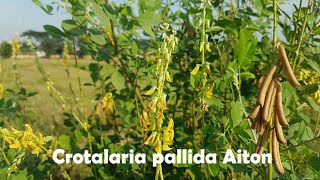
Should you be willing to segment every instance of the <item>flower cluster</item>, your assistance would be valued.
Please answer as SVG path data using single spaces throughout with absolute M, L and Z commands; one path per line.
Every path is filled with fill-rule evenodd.
M 101 117 L 103 111 L 104 113 L 105 111 L 106 116 L 109 117 L 113 115 L 114 113 L 114 101 L 113 96 L 111 92 L 108 92 L 104 97 L 99 100 L 96 106 L 96 108 L 95 113 L 97 117 Z
M 16 56 L 20 51 L 22 46 L 19 42 L 19 37 L 16 37 L 12 42 L 12 53 Z
M 317 83 L 317 82 L 320 82 L 320 74 L 314 71 L 312 71 L 308 69 L 303 69 L 297 68 L 296 73 L 297 75 L 298 73 L 298 80 L 303 82 L 305 85 L 309 85 Z M 320 84 L 318 83 L 318 89 L 312 96 L 313 99 L 319 104 L 320 104 Z
M 163 41 L 161 45 L 156 54 L 157 60 L 157 64 L 155 72 L 157 79 L 157 84 L 152 86 L 151 89 L 144 94 L 152 96 L 149 106 L 149 111 L 143 110 L 143 118 L 148 127 L 148 131 L 151 131 L 151 133 L 144 143 L 147 145 L 154 146 L 156 153 L 162 153 L 162 149 L 164 151 L 172 150 L 169 146 L 173 144 L 174 132 L 174 123 L 172 118 L 168 118 L 168 124 L 166 127 L 162 127 L 164 119 L 165 119 L 164 112 L 167 108 L 166 97 L 167 99 L 167 94 L 163 92 L 165 82 L 172 82 L 172 79 L 168 70 L 168 67 L 172 59 L 172 53 L 174 49 L 178 42 L 175 30 L 168 37 L 167 32 L 169 32 L 169 24 L 163 23 L 160 27 L 163 33 L 162 37 Z
M 2 83 L 0 83 L 0 99 L 2 99 L 4 95 L 4 88 Z
M 38 154 L 44 151 L 47 151 L 45 147 L 44 146 L 47 141 L 51 140 L 51 137 L 45 137 L 40 133 L 37 135 L 34 134 L 32 129 L 29 124 L 25 124 L 25 131 L 20 131 L 12 127 L 9 130 L 5 128 L 1 128 L 0 130 L 0 134 L 4 140 L 8 143 L 10 148 L 15 149 L 19 151 L 23 150 L 32 152 L 31 153 L 31 154 L 40 155 Z
M 64 45 L 63 52 L 63 56 L 64 64 L 66 67 L 70 58 L 69 47 L 67 43 L 65 43 Z

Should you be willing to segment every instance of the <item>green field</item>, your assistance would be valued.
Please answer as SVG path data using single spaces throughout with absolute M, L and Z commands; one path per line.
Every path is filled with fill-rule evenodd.
M 25 113 L 21 119 L 25 123 L 29 123 L 33 125 L 36 131 L 40 130 L 50 134 L 59 134 L 59 130 L 53 128 L 63 123 L 63 108 L 58 98 L 54 93 L 51 97 L 41 73 L 37 69 L 33 59 L 6 59 L 0 61 L 2 66 L 1 79 L 5 88 L 8 88 L 16 91 L 18 87 L 15 79 L 15 75 L 13 65 L 15 60 L 17 64 L 18 77 L 22 83 L 22 87 L 30 91 L 38 92 L 36 95 L 29 98 L 25 101 L 23 103 Z M 80 96 L 77 73 L 74 61 L 70 60 L 69 64 L 70 78 L 68 78 L 62 59 L 40 59 L 40 61 L 43 65 L 47 73 L 49 73 L 51 78 L 55 84 L 56 87 L 67 100 L 73 104 L 75 103 L 69 84 L 70 81 L 76 97 L 77 103 L 80 103 Z M 84 93 L 84 100 L 89 112 L 92 111 L 95 104 L 95 88 L 85 86 L 83 87 Z M 79 73 L 82 84 L 87 82 L 91 82 L 89 71 L 88 71 L 80 67 L 87 67 L 88 64 L 94 61 L 90 59 L 79 60 Z M 5 125 L 16 124 L 12 122 Z

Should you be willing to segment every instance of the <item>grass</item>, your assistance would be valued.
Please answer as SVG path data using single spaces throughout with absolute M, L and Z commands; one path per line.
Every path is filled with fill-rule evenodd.
M 24 123 L 30 123 L 37 130 L 50 134 L 60 134 L 63 129 L 55 129 L 55 127 L 62 127 L 64 118 L 62 105 L 59 101 L 57 97 L 51 98 L 46 84 L 42 78 L 42 76 L 36 67 L 33 59 L 17 59 L 17 68 L 22 85 L 28 91 L 36 91 L 38 94 L 27 99 L 23 104 L 25 107 L 25 115 L 23 118 Z M 46 72 L 49 73 L 51 78 L 55 84 L 56 87 L 61 93 L 71 104 L 75 105 L 75 103 L 69 85 L 69 80 L 64 68 L 63 61 L 62 59 L 40 59 L 40 61 L 44 66 Z M 6 59 L 4 60 L 0 60 L 2 66 L 2 70 L 0 78 L 5 88 L 13 89 L 17 89 L 13 68 L 13 59 Z M 98 90 L 91 86 L 83 86 L 84 96 L 84 102 L 90 113 L 93 109 L 95 104 L 95 95 Z M 76 96 L 76 102 L 77 102 L 76 106 L 80 107 L 80 96 L 75 65 L 74 61 L 70 60 L 69 64 L 70 78 L 72 86 Z M 80 69 L 79 72 L 80 77 L 83 84 L 88 82 L 92 83 L 90 76 L 89 71 L 84 69 Z M 81 59 L 79 62 L 79 67 L 88 67 L 88 64 L 94 61 L 90 59 Z M 10 121 L 9 124 L 5 124 L 10 126 Z

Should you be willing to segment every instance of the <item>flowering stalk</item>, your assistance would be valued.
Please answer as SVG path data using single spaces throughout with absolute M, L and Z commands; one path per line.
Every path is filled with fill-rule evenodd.
M 13 67 L 14 73 L 16 84 L 17 85 L 19 90 L 21 90 L 22 86 L 22 83 L 19 77 L 19 75 L 17 67 L 16 59 L 18 54 L 20 53 L 22 45 L 19 42 L 19 36 L 17 36 L 12 42 L 12 54 L 14 54 Z
M 154 146 L 156 153 L 162 154 L 162 151 L 168 151 L 172 149 L 169 146 L 173 144 L 174 130 L 174 123 L 172 118 L 169 118 L 167 127 L 162 127 L 164 119 L 165 119 L 164 112 L 167 108 L 166 99 L 167 95 L 163 91 L 165 82 L 172 82 L 168 68 L 171 62 L 172 58 L 172 53 L 176 45 L 178 40 L 175 36 L 176 32 L 174 31 L 168 37 L 167 33 L 169 30 L 169 24 L 164 23 L 160 26 L 163 33 L 163 41 L 160 47 L 157 52 L 157 64 L 156 71 L 157 81 L 157 85 L 153 85 L 151 89 L 144 94 L 147 95 L 152 95 L 152 98 L 149 110 L 149 112 L 143 110 L 143 116 L 144 120 L 148 126 L 148 130 L 152 132 L 143 144 L 148 145 Z M 157 164 L 156 173 L 155 179 L 163 179 L 162 167 L 161 164 Z
M 52 150 L 45 147 L 48 143 L 50 141 L 54 138 L 50 136 L 43 136 L 40 132 L 36 135 L 30 125 L 26 124 L 23 126 L 25 127 L 25 131 L 21 131 L 16 129 L 12 127 L 9 129 L 0 127 L 0 138 L 5 140 L 9 145 L 9 148 L 18 150 L 18 154 L 12 162 L 11 164 L 9 163 L 10 166 L 7 171 L 7 178 L 9 178 L 10 174 L 18 169 L 19 164 L 20 164 L 25 157 L 26 155 L 30 153 L 39 156 L 40 154 L 40 158 L 42 162 L 46 160 L 50 157 L 52 156 Z M 2 152 L 8 164 L 8 162 L 9 162 L 3 152 Z
M 31 48 L 35 55 L 35 63 L 37 68 L 42 75 L 47 85 L 48 90 L 54 92 L 59 98 L 64 108 L 67 108 L 72 114 L 76 120 L 80 125 L 86 132 L 88 134 L 89 130 L 89 125 L 87 122 L 83 122 L 76 112 L 73 109 L 67 102 L 65 98 L 56 88 L 54 82 L 53 82 L 45 71 L 43 65 L 40 63 L 38 58 L 36 54 L 35 53 L 35 48 L 28 37 L 26 37 L 26 41 L 28 46 Z M 88 135 L 88 140 L 90 143 L 92 137 Z
M 206 33 L 206 27 L 210 29 L 210 22 L 206 17 L 206 6 L 211 6 L 210 0 L 201 0 L 201 4 L 200 8 L 202 9 L 202 18 L 200 19 L 201 31 L 201 40 L 200 44 L 201 60 L 201 64 L 197 64 L 191 72 L 191 77 L 195 77 L 199 76 L 200 81 L 195 87 L 198 92 L 199 103 L 200 105 L 197 109 L 196 117 L 194 117 L 194 121 L 198 120 L 199 114 L 201 114 L 202 124 L 202 128 L 204 125 L 204 112 L 208 112 L 208 108 L 204 99 L 212 97 L 212 93 L 214 86 L 213 82 L 209 87 L 207 80 L 208 81 L 207 77 L 211 74 L 210 67 L 210 63 L 206 62 L 205 59 L 205 52 L 211 52 L 208 36 Z

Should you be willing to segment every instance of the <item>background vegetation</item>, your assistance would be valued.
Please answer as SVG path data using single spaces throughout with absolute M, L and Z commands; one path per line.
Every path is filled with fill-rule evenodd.
M 292 7 L 293 12 L 287 12 L 282 6 L 286 1 L 266 1 L 262 0 L 246 1 L 225 1 L 221 0 L 209 1 L 146 1 L 142 0 L 117 3 L 99 0 L 70 0 L 54 1 L 50 4 L 36 0 L 32 1 L 49 14 L 56 8 L 62 8 L 73 17 L 64 21 L 59 28 L 48 25 L 44 26 L 47 36 L 58 40 L 63 48 L 62 60 L 40 60 L 36 57 L 31 60 L 1 60 L 0 99 L 1 134 L 2 138 L 0 170 L 2 178 L 23 179 L 141 179 L 157 178 L 173 179 L 178 177 L 182 179 L 262 179 L 270 178 L 299 179 L 319 179 L 320 119 L 320 60 L 319 38 L 320 32 L 319 1 L 310 0 L 304 5 L 302 0 Z M 280 176 L 275 172 L 272 177 L 268 177 L 268 171 L 273 171 L 266 165 L 222 164 L 220 155 L 218 164 L 206 165 L 163 165 L 153 169 L 151 163 L 143 165 L 132 164 L 106 165 L 56 165 L 50 157 L 53 149 L 62 148 L 71 153 L 81 152 L 87 149 L 93 152 L 101 152 L 108 147 L 110 152 L 126 152 L 130 149 L 150 155 L 155 152 L 175 152 L 175 149 L 194 149 L 195 152 L 202 148 L 209 152 L 221 154 L 229 148 L 234 150 L 245 149 L 253 154 L 256 140 L 246 117 L 254 106 L 258 91 L 256 85 L 260 76 L 266 73 L 277 59 L 277 54 L 274 50 L 273 38 L 283 41 L 296 75 L 302 85 L 300 89 L 293 89 L 282 74 L 284 110 L 290 126 L 284 130 L 288 144 L 280 146 L 281 159 L 285 168 L 286 175 Z M 31 52 L 51 46 L 33 41 L 35 45 L 26 40 L 24 42 Z M 81 60 L 76 56 L 70 56 L 80 48 L 90 54 L 93 60 Z M 21 47 L 13 43 L 13 58 L 18 54 Z M 174 119 L 174 128 L 170 122 L 170 118 Z

